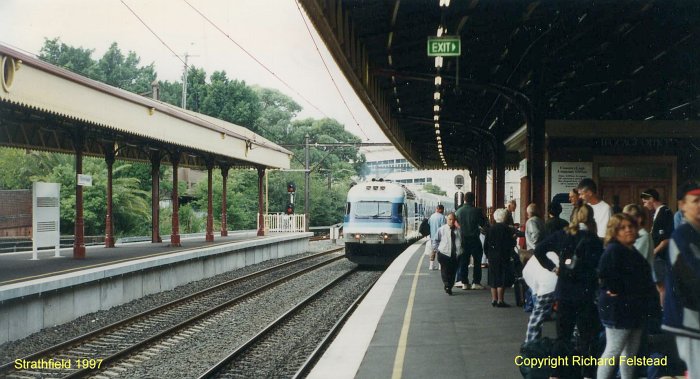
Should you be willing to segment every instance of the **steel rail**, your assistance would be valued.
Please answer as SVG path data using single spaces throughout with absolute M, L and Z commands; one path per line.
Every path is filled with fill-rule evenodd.
M 315 349 L 309 356 L 291 379 L 298 379 L 307 376 L 321 355 L 330 344 L 337 333 L 347 320 L 353 313 L 360 303 L 374 286 L 379 279 L 378 277 L 363 293 L 359 295 L 356 299 L 348 308 L 320 342 Z
M 268 289 L 276 286 L 294 278 L 344 258 L 345 257 L 341 256 L 332 258 L 308 267 L 274 281 L 268 284 L 252 290 L 205 311 L 139 342 L 112 355 L 104 358 L 102 362 L 105 367 L 123 357 L 136 352 L 145 346 L 176 332 L 225 308 L 240 302 Z M 82 369 L 63 377 L 65 379 L 82 377 L 94 374 L 94 369 Z
M 336 248 L 294 260 L 224 282 L 187 296 L 172 301 L 103 327 L 21 358 L 22 360 L 29 361 L 48 356 L 61 350 L 65 350 L 70 346 L 82 344 L 91 339 L 145 319 L 156 314 L 176 307 L 194 299 L 229 286 L 263 275 L 288 266 L 334 253 L 344 248 Z M 340 256 L 325 261 L 277 280 L 255 290 L 251 291 L 225 303 L 221 304 L 214 309 L 219 309 L 234 302 L 239 301 L 246 296 L 251 296 L 256 293 L 308 271 L 343 258 L 345 256 Z M 0 366 L 0 378 L 13 370 L 14 364 L 14 360 Z M 170 329 L 195 321 L 196 315 Z M 107 359 L 103 359 L 103 363 L 108 363 Z M 163 335 L 163 331 L 157 335 Z
M 355 267 L 336 278 L 317 291 L 306 298 L 290 309 L 267 326 L 250 339 L 217 363 L 204 373 L 197 378 L 202 379 L 212 378 L 225 368 L 228 364 L 245 353 L 258 342 L 262 340 L 266 335 L 275 329 L 285 321 L 308 305 L 312 301 L 317 298 L 353 273 L 358 272 L 359 268 Z

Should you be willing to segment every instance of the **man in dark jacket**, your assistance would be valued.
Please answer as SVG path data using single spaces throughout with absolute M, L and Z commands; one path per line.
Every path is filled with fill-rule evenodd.
M 675 334 L 679 355 L 687 364 L 690 378 L 700 378 L 700 316 L 700 185 L 690 181 L 684 185 L 679 192 L 685 217 L 687 222 L 673 232 L 669 248 L 669 259 L 670 267 L 666 281 L 667 292 L 664 304 L 663 321 L 663 329 Z
M 469 191 L 465 196 L 465 204 L 457 210 L 456 215 L 460 227 L 462 239 L 462 247 L 464 251 L 459 262 L 459 271 L 457 275 L 457 281 L 462 281 L 462 289 L 484 289 L 480 282 L 481 280 L 481 262 L 483 254 L 483 249 L 480 237 L 481 230 L 487 226 L 487 220 L 482 209 L 475 207 L 475 194 Z M 472 257 L 474 262 L 473 273 L 473 282 L 470 287 L 468 276 L 469 276 L 468 267 L 470 257 Z
M 673 212 L 664 204 L 660 200 L 659 192 L 651 187 L 640 194 L 643 202 L 644 207 L 653 212 L 653 224 L 651 233 L 654 246 L 654 257 L 653 274 L 656 285 L 659 292 L 661 304 L 664 304 L 665 290 L 665 275 L 667 271 L 668 259 L 668 249 L 670 238 L 674 228 L 673 217 Z
M 569 223 L 559 217 L 562 211 L 562 208 L 560 204 L 556 202 L 549 203 L 548 212 L 548 218 L 545 223 L 544 230 L 544 234 L 541 239 L 542 241 L 547 237 L 555 232 L 563 229 L 569 225 Z

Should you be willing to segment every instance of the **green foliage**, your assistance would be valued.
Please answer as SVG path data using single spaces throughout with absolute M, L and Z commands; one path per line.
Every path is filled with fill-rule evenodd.
M 61 184 L 60 217 L 60 229 L 62 234 L 72 234 L 74 229 L 75 209 L 75 190 L 76 186 L 75 163 L 74 157 L 67 155 L 34 152 L 25 156 L 25 166 L 36 169 L 32 172 L 26 173 L 30 183 L 34 181 L 57 183 Z M 114 226 L 115 234 L 120 235 L 136 231 L 144 232 L 144 219 L 150 219 L 149 193 L 140 189 L 138 179 L 131 177 L 120 176 L 121 171 L 125 171 L 130 165 L 126 163 L 116 163 L 113 172 L 113 196 Z M 84 213 L 85 235 L 101 235 L 105 232 L 107 174 L 105 161 L 94 158 L 83 158 L 83 173 L 93 177 L 93 185 L 89 187 L 83 187 Z M 30 184 L 24 188 L 31 188 Z
M 115 41 L 97 62 L 90 57 L 95 50 L 71 47 L 61 42 L 59 38 L 53 39 L 46 39 L 40 51 L 39 58 L 53 64 L 70 70 L 90 78 L 131 92 L 143 94 L 151 92 L 151 84 L 156 78 L 154 64 L 139 67 L 140 59 L 132 50 L 125 57 Z
M 30 177 L 37 169 L 34 160 L 28 158 L 29 155 L 23 150 L 0 147 L 0 190 L 30 189 L 32 185 Z
M 59 38 L 49 39 L 45 38 L 44 43 L 40 51 L 38 58 L 42 60 L 85 76 L 93 78 L 92 73 L 95 62 L 91 57 L 95 49 L 86 49 L 69 46 L 61 42 Z
M 365 158 L 356 147 L 315 147 L 314 143 L 357 143 L 362 141 L 345 130 L 342 124 L 332 119 L 294 119 L 303 108 L 290 97 L 276 90 L 249 86 L 243 81 L 228 78 L 225 71 L 211 73 L 208 82 L 206 70 L 192 66 L 187 71 L 187 109 L 243 126 L 276 143 L 302 146 L 306 134 L 311 136 L 310 160 L 311 164 L 310 209 L 312 226 L 333 224 L 342 221 L 344 201 L 352 176 L 357 175 L 364 166 Z M 102 82 L 137 93 L 147 94 L 156 76 L 154 65 L 140 66 L 140 58 L 133 52 L 123 53 L 114 42 L 100 59 L 92 59 L 93 50 L 69 46 L 55 38 L 46 39 L 40 53 L 40 59 Z M 40 180 L 61 183 L 61 229 L 63 233 L 72 233 L 75 213 L 75 182 L 74 157 L 68 155 L 41 153 L 26 154 L 23 150 L 4 149 L 0 150 L 0 189 L 31 188 L 31 181 Z M 118 235 L 150 235 L 151 172 L 149 163 L 127 163 L 116 161 L 114 168 L 114 186 L 113 190 L 115 231 Z M 230 170 L 226 210 L 229 229 L 253 229 L 257 227 L 258 198 L 258 179 L 257 170 Z M 103 159 L 84 158 L 83 172 L 93 176 L 93 186 L 84 188 L 84 211 L 86 234 L 104 234 L 106 186 L 106 168 Z M 297 184 L 295 207 L 297 213 L 304 213 L 304 175 L 300 172 L 270 171 L 268 175 L 269 213 L 282 212 L 290 198 L 285 187 L 289 180 Z M 194 189 L 195 202 L 180 207 L 180 233 L 202 232 L 206 226 L 207 196 L 206 176 Z M 182 82 L 160 81 L 160 99 L 176 106 L 181 106 Z M 213 211 L 216 225 L 220 225 L 222 179 L 218 168 L 213 175 Z M 167 198 L 172 191 L 171 167 L 160 165 L 160 199 Z M 160 210 L 160 232 L 164 237 L 171 233 L 170 208 Z M 304 147 L 292 146 L 294 154 L 293 168 L 304 168 Z M 184 181 L 177 184 L 180 192 L 184 193 Z
M 302 110 L 301 106 L 288 96 L 274 89 L 263 88 L 255 86 L 253 88 L 259 99 L 261 109 L 260 116 L 252 130 L 266 138 L 272 141 L 286 141 L 286 137 L 292 132 L 292 119 Z
M 444 196 L 448 195 L 447 194 L 445 190 L 444 192 L 439 186 L 429 183 L 428 183 L 423 186 L 423 191 L 433 194 Z
M 179 234 L 201 233 L 206 231 L 206 215 L 196 211 L 191 203 L 179 206 Z M 172 207 L 164 208 L 159 211 L 159 227 L 161 238 L 168 238 L 172 232 Z

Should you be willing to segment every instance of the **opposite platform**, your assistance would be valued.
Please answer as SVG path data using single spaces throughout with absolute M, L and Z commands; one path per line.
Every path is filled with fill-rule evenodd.
M 169 290 L 184 284 L 271 259 L 280 258 L 307 252 L 311 233 L 276 233 L 264 237 L 237 235 L 214 242 L 208 242 L 198 239 L 183 242 L 183 246 L 175 248 L 162 244 L 131 244 L 112 249 L 97 247 L 88 250 L 87 258 L 80 260 L 69 258 L 47 258 L 37 261 L 27 260 L 30 255 L 4 254 L 0 257 L 0 271 L 6 277 L 16 277 L 0 283 L 0 343 L 22 338 L 41 329 L 64 323 L 86 314 L 110 308 L 147 295 Z
M 311 373 L 308 378 L 516 378 L 521 376 L 514 360 L 524 339 L 529 315 L 521 307 L 495 308 L 490 305 L 490 291 L 453 289 L 454 295 L 449 297 L 444 291 L 439 271 L 429 271 L 423 243 L 416 243 L 395 260 L 348 321 Z M 506 293 L 506 301 L 512 304 L 513 294 L 510 288 Z M 482 284 L 486 282 L 486 273 L 484 269 Z
M 217 236 L 214 242 L 205 242 L 204 236 L 188 237 L 183 236 L 180 247 L 171 247 L 167 239 L 161 243 L 142 242 L 126 243 L 117 243 L 114 248 L 106 248 L 102 246 L 87 246 L 85 259 L 72 259 L 72 247 L 60 249 L 61 258 L 54 258 L 54 249 L 46 250 L 40 250 L 38 254 L 39 260 L 31 260 L 32 252 L 28 251 L 7 253 L 0 254 L 0 286 L 38 278 L 98 267 L 131 260 L 151 257 L 208 246 L 214 246 L 232 242 L 258 238 L 255 230 L 230 232 L 228 237 Z

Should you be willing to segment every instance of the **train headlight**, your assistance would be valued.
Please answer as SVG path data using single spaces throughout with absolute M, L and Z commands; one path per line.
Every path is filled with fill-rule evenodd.
M 361 238 L 361 234 L 356 234 L 354 235 L 355 239 L 359 240 Z
M 390 236 L 388 233 L 383 233 L 382 236 L 384 240 L 388 240 Z

